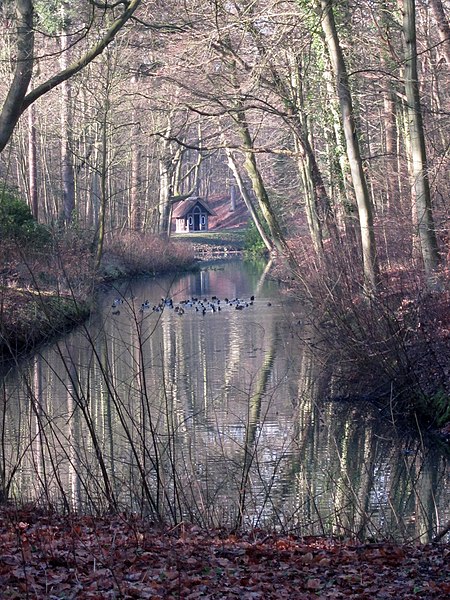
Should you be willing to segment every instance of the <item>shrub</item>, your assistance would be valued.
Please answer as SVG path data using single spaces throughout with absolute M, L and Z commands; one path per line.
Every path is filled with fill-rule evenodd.
M 172 242 L 158 236 L 139 232 L 129 231 L 120 235 L 106 236 L 102 264 L 103 274 L 106 278 L 111 277 L 160 273 L 191 268 L 195 261 L 192 245 L 181 242 Z
M 45 226 L 39 224 L 34 218 L 29 207 L 23 200 L 19 198 L 15 192 L 7 188 L 3 188 L 0 194 L 0 234 L 3 240 L 7 239 L 17 241 L 39 247 L 46 245 L 50 240 L 50 234 L 48 230 Z
M 266 247 L 253 221 L 251 221 L 246 232 L 245 237 L 245 251 L 257 254 L 262 254 L 266 252 Z

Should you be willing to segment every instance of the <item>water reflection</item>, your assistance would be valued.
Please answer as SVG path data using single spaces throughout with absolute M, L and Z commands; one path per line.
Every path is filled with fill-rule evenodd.
M 263 276 L 265 265 L 230 262 L 177 278 L 132 281 L 104 293 L 100 308 L 89 323 L 5 376 L 2 383 L 2 435 L 0 473 L 2 496 L 50 502 L 69 509 L 99 511 L 122 508 L 177 522 L 185 518 L 205 524 L 273 526 L 309 534 L 332 533 L 428 540 L 450 517 L 447 461 L 435 448 L 427 448 L 418 438 L 405 438 L 372 406 L 327 402 L 333 370 L 325 351 L 318 351 L 313 334 L 302 325 L 301 308 L 283 299 L 276 284 Z M 214 297 L 221 300 L 221 310 L 196 310 L 192 298 L 200 297 L 207 307 Z M 175 307 L 165 304 L 162 311 L 141 308 L 147 301 L 151 308 L 170 296 Z M 223 299 L 239 298 L 249 304 L 240 310 Z M 183 305 L 183 314 L 174 308 Z

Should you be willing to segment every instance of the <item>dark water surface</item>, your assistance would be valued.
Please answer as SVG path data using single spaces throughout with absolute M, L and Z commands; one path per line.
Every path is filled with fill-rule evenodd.
M 327 402 L 331 371 L 324 356 L 312 351 L 314 340 L 302 324 L 306 320 L 301 307 L 282 295 L 276 283 L 264 277 L 264 265 L 239 261 L 216 262 L 199 272 L 177 277 L 131 281 L 102 294 L 100 308 L 86 324 L 5 376 L 2 389 L 1 477 L 4 490 L 13 498 L 49 502 L 73 510 L 105 510 L 113 506 L 175 521 L 185 519 L 207 525 L 235 525 L 277 527 L 306 534 L 336 533 L 426 541 L 450 519 L 450 488 L 448 459 L 417 436 L 404 436 L 376 407 Z

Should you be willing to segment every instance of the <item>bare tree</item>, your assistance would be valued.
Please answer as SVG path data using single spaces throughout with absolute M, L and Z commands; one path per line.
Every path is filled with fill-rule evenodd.
M 450 66 L 450 27 L 448 19 L 445 12 L 443 4 L 441 0 L 430 0 L 430 7 L 436 23 L 440 41 L 442 46 L 442 53 L 445 58 L 447 65 Z
M 61 214 L 61 221 L 67 225 L 71 222 L 75 208 L 75 180 L 71 145 L 72 127 L 71 87 L 69 80 L 66 80 L 61 83 L 60 92 L 60 103 L 61 108 L 60 112 L 61 126 L 61 161 L 63 202 Z M 60 45 L 61 49 L 60 60 L 60 66 L 62 71 L 68 68 L 68 27 L 66 9 L 64 2 L 61 7 L 61 24 Z
M 342 125 L 346 143 L 346 148 L 352 180 L 358 207 L 363 255 L 364 286 L 367 293 L 373 294 L 379 284 L 379 271 L 375 239 L 373 223 L 373 209 L 364 172 L 359 144 L 349 80 L 343 53 L 340 44 L 335 21 L 332 0 L 320 0 L 319 5 L 321 17 L 321 22 L 334 73 L 341 110 Z
M 134 0 L 121 4 L 122 12 L 112 23 L 98 41 L 86 52 L 66 67 L 27 93 L 28 88 L 31 81 L 35 59 L 34 10 L 34 4 L 32 0 L 15 0 L 16 12 L 16 54 L 14 74 L 0 114 L 0 153 L 5 148 L 21 115 L 33 102 L 80 71 L 100 54 L 110 44 L 117 34 L 130 19 L 140 4 L 142 0 Z M 108 8 L 108 4 L 93 2 L 93 6 L 97 5 L 102 12 Z M 119 3 L 115 3 L 116 10 Z
M 418 232 L 425 272 L 428 278 L 431 279 L 439 264 L 439 257 L 432 210 L 424 132 L 420 99 L 417 63 L 415 0 L 403 0 L 403 28 L 405 47 L 405 90 L 406 94 L 410 144 L 411 148 L 411 188 L 413 206 L 416 215 Z

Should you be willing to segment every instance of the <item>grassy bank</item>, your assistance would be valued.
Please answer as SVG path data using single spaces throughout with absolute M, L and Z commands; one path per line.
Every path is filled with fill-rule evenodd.
M 0 292 L 0 356 L 15 356 L 28 351 L 37 345 L 51 338 L 62 334 L 81 322 L 88 316 L 90 308 L 88 302 L 79 300 L 73 297 L 60 295 L 56 293 L 44 292 L 28 289 L 8 289 L 3 288 Z
M 197 256 L 201 258 L 207 256 L 220 254 L 225 255 L 243 252 L 246 248 L 248 244 L 248 228 L 243 229 L 236 229 L 202 232 L 197 232 L 186 234 L 174 234 L 172 239 L 177 242 L 193 245 Z

